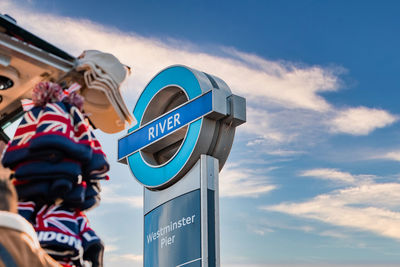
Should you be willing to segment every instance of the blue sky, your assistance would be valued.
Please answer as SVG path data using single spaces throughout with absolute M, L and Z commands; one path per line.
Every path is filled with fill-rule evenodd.
M 134 107 L 138 95 L 153 76 L 168 65 L 183 64 L 215 75 L 226 81 L 233 92 L 247 98 L 248 122 L 238 128 L 234 145 L 227 163 L 220 175 L 221 243 L 221 261 L 223 267 L 296 266 L 397 266 L 400 262 L 400 153 L 399 100 L 400 40 L 398 36 L 400 4 L 395 1 L 122 1 L 5 1 L 0 2 L 0 12 L 10 14 L 25 28 L 76 56 L 86 49 L 96 49 L 115 54 L 121 61 L 133 68 L 133 72 L 122 88 L 122 93 L 130 110 Z M 111 180 L 103 183 L 102 204 L 89 213 L 91 224 L 107 245 L 105 257 L 106 266 L 142 266 L 142 188 L 132 177 L 128 168 L 116 162 L 116 142 L 124 133 L 108 135 L 97 132 L 98 136 L 112 164 Z

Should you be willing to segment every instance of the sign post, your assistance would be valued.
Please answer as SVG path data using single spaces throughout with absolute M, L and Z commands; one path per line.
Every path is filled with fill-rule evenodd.
M 129 165 L 133 175 L 144 187 L 144 267 L 175 267 L 180 266 L 191 267 L 220 266 L 219 249 L 219 206 L 218 175 L 228 157 L 232 144 L 236 127 L 246 121 L 245 99 L 232 94 L 227 84 L 217 77 L 183 66 L 171 66 L 157 74 L 146 87 L 139 98 L 133 113 L 139 123 L 129 130 L 128 134 L 118 140 L 118 161 Z

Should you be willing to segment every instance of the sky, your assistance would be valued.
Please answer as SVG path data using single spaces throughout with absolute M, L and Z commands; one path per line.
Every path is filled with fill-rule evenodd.
M 289 1 L 185 0 L 157 1 L 113 1 L 1 0 L 0 12 L 13 16 L 21 26 L 76 57 L 85 49 L 95 49 L 114 54 L 134 71 L 120 89 L 128 107 L 132 111 L 139 95 L 151 78 L 169 65 L 182 64 L 218 76 L 226 82 L 234 93 L 247 99 L 247 123 L 238 127 L 230 156 L 220 176 L 221 267 L 281 267 L 398 266 L 400 262 L 400 111 L 398 105 L 400 94 L 400 38 L 398 33 L 400 5 L 397 1 Z M 143 236 L 143 188 L 132 176 L 127 166 L 117 163 L 116 150 L 117 140 L 127 132 L 110 135 L 97 131 L 97 135 L 111 163 L 110 181 L 103 182 L 102 205 L 88 212 L 92 227 L 106 244 L 105 266 L 142 266 Z

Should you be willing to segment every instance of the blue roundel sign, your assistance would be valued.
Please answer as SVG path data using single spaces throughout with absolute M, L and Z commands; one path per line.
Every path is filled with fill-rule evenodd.
M 174 183 L 186 173 L 199 158 L 201 154 L 213 155 L 219 159 L 221 169 L 226 159 L 232 144 L 235 126 L 234 120 L 230 113 L 230 100 L 233 96 L 228 86 L 220 78 L 183 66 L 178 65 L 166 68 L 155 76 L 144 89 L 139 98 L 134 109 L 133 114 L 138 122 L 135 126 L 128 130 L 128 134 L 118 140 L 118 161 L 129 165 L 134 177 L 148 189 L 162 189 Z

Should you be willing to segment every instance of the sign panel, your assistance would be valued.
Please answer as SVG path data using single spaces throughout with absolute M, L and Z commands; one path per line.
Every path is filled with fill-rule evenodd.
M 121 138 L 118 142 L 118 159 L 119 161 L 141 149 L 142 149 L 190 123 L 211 112 L 213 107 L 212 104 L 212 91 L 209 92 L 167 113 L 153 121 Z
M 232 146 L 236 126 L 245 121 L 245 101 L 235 101 L 241 97 L 233 95 L 226 83 L 217 77 L 183 66 L 177 65 L 166 68 L 154 77 L 145 88 L 141 94 L 135 106 L 133 113 L 138 123 L 128 130 L 127 135 L 122 137 L 118 140 L 118 159 L 120 163 L 128 164 L 134 177 L 147 188 L 159 190 L 167 188 L 184 176 L 196 162 L 203 153 L 218 158 L 221 170 Z
M 159 206 L 144 216 L 144 267 L 172 266 L 177 267 L 201 267 L 201 227 L 200 190 L 195 190 L 175 198 Z
M 139 123 L 128 130 L 127 135 L 118 139 L 118 162 L 128 164 L 134 177 L 145 187 L 144 204 L 144 267 L 192 267 L 219 266 L 219 221 L 218 198 L 218 172 L 223 166 L 229 154 L 234 138 L 235 128 L 246 121 L 245 99 L 234 95 L 224 81 L 215 76 L 180 65 L 176 65 L 167 68 L 156 75 L 143 90 L 132 113 Z

